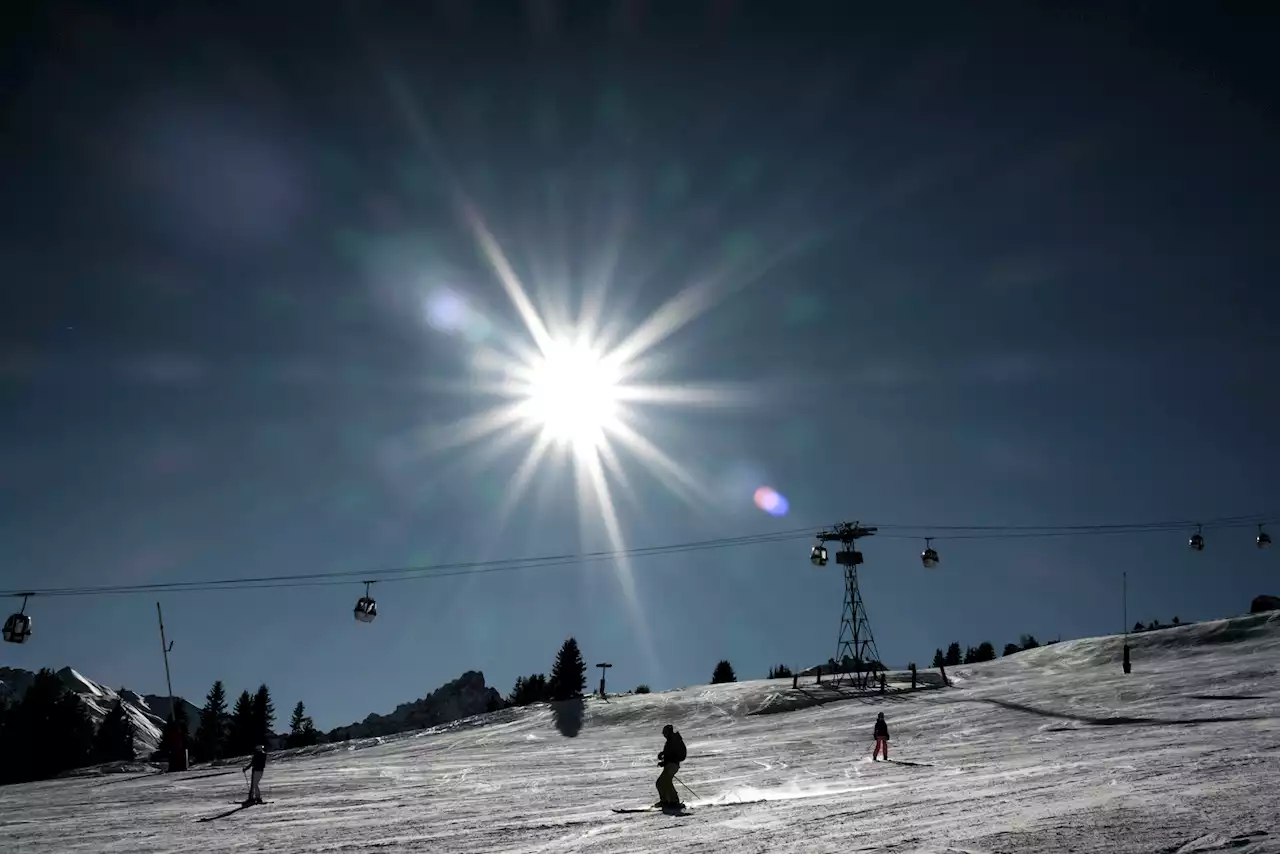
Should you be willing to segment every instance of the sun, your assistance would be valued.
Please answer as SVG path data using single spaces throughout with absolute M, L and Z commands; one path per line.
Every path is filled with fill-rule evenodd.
M 620 425 L 620 394 L 621 372 L 600 352 L 583 339 L 571 342 L 561 339 L 550 339 L 528 367 L 527 386 L 524 390 L 523 417 L 539 427 L 545 439 L 557 445 L 570 447 L 576 455 L 582 456 L 598 452 Z
M 615 493 L 637 502 L 638 493 L 631 475 L 642 472 L 658 481 L 674 497 L 696 508 L 715 501 L 702 476 L 671 456 L 658 439 L 679 428 L 666 413 L 687 408 L 750 405 L 754 395 L 749 388 L 671 379 L 667 372 L 672 362 L 657 353 L 662 343 L 714 305 L 718 278 L 709 275 L 691 282 L 634 325 L 606 312 L 604 280 L 586 285 L 578 306 L 573 305 L 566 287 L 539 287 L 545 300 L 538 306 L 474 206 L 462 202 L 459 209 L 521 323 L 517 326 L 488 323 L 493 332 L 472 350 L 469 376 L 457 385 L 458 390 L 479 402 L 469 415 L 431 427 L 424 450 L 444 454 L 470 447 L 486 467 L 522 444 L 524 452 L 509 478 L 494 513 L 500 528 L 522 503 L 540 471 L 569 463 L 584 531 L 597 525 L 615 551 L 623 548 L 623 534 Z M 433 326 L 456 327 L 473 308 L 453 300 L 432 307 Z

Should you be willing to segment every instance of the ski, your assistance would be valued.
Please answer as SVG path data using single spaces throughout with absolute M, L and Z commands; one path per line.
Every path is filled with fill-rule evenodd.
M 613 808 L 612 812 L 625 814 L 654 812 L 655 813 L 664 813 L 677 816 L 689 815 L 693 812 L 687 808 L 678 810 L 674 809 L 667 809 L 649 806 L 651 807 L 617 808 Z

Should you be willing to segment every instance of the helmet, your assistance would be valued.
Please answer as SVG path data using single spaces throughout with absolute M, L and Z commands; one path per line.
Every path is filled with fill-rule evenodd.
M 663 727 L 662 734 L 665 736 L 672 734 L 674 730 L 673 726 L 670 724 L 668 724 Z

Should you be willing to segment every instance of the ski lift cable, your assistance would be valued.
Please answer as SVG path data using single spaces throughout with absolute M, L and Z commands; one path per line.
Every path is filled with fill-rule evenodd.
M 476 561 L 372 570 L 340 571 L 273 576 L 162 582 L 143 584 L 37 589 L 31 595 L 49 596 L 80 596 L 121 593 L 203 591 L 222 589 L 259 589 L 271 587 L 346 585 L 353 579 L 377 576 L 384 581 L 393 581 L 456 576 L 489 572 L 554 567 L 622 558 L 681 553 L 748 545 L 790 541 L 811 535 L 812 527 L 800 529 L 660 546 L 640 547 L 610 551 L 525 558 Z M 0 596 L 11 596 L 17 594 L 6 590 Z
M 370 570 L 345 570 L 268 576 L 162 582 L 128 585 L 109 585 L 3 591 L 0 596 L 34 595 L 43 597 L 113 595 L 166 592 L 206 592 L 229 589 L 263 589 L 349 585 L 353 580 L 375 577 L 385 582 L 423 580 L 529 569 L 547 569 L 616 559 L 668 555 L 781 542 L 812 537 L 814 531 L 827 526 L 809 526 L 801 528 L 701 541 L 583 553 L 449 563 Z M 1276 523 L 1278 517 L 1258 515 L 1223 517 L 1203 522 L 1173 521 L 1119 524 L 1020 526 L 877 524 L 878 536 L 888 539 L 920 539 L 920 535 L 900 532 L 925 530 L 933 540 L 1004 539 L 1156 533 L 1182 530 L 1192 525 L 1207 529 L 1250 527 Z M 939 536 L 937 531 L 951 532 Z

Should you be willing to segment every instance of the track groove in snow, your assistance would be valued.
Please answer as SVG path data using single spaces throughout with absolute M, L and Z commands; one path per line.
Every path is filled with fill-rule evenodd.
M 535 707 L 394 736 L 273 755 L 264 784 L 266 803 L 200 825 L 197 820 L 227 812 L 245 791 L 236 763 L 172 775 L 89 776 L 0 789 L 0 839 L 25 854 L 132 851 L 394 852 L 618 854 L 625 852 L 903 852 L 907 854 L 1092 851 L 1120 854 L 1278 854 L 1280 836 L 1271 831 L 1279 811 L 1280 690 L 1272 663 L 1280 657 L 1280 613 L 1178 628 L 1134 637 L 1134 674 L 1121 674 L 1119 637 L 1066 642 L 982 665 L 955 668 L 960 688 L 832 700 L 827 692 L 808 697 L 771 682 L 751 682 L 589 702 L 576 737 L 564 737 L 566 711 Z M 652 804 L 661 726 L 669 720 L 685 733 L 691 755 L 677 779 L 691 815 L 615 814 L 611 808 Z M 893 735 L 891 757 L 928 766 L 870 762 L 870 733 L 876 710 L 885 710 Z

